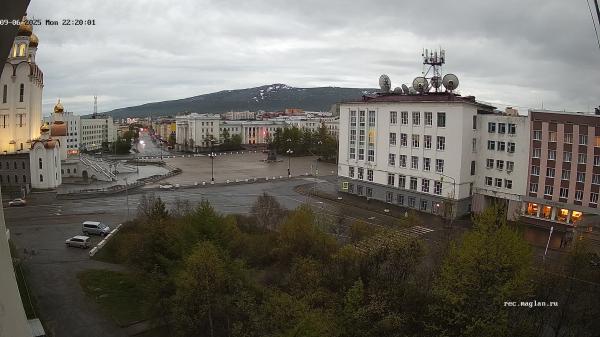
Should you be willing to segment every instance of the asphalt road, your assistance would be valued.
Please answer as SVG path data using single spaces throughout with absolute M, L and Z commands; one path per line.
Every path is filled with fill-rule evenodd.
M 11 232 L 11 236 L 24 262 L 30 288 L 39 305 L 39 315 L 56 336 L 83 336 L 88 337 L 125 336 L 124 330 L 118 327 L 114 322 L 100 314 L 94 303 L 85 297 L 79 285 L 76 275 L 79 271 L 92 268 L 105 268 L 119 270 L 122 266 L 107 264 L 89 259 L 87 250 L 76 248 L 67 248 L 63 242 L 67 238 L 81 233 L 81 222 L 88 220 L 97 220 L 113 225 L 123 222 L 129 216 L 134 218 L 141 193 L 116 195 L 93 199 L 71 200 L 59 200 L 51 198 L 38 198 L 24 207 L 5 209 L 6 223 Z M 394 220 L 383 215 L 350 207 L 343 208 L 334 202 L 321 201 L 301 195 L 294 191 L 295 186 L 313 182 L 310 177 L 272 182 L 223 186 L 214 186 L 191 189 L 169 190 L 157 190 L 149 192 L 161 197 L 170 207 L 176 199 L 187 200 L 194 204 L 206 198 L 221 213 L 249 213 L 254 200 L 264 192 L 274 195 L 285 208 L 292 209 L 309 200 L 317 212 L 327 217 L 343 213 L 348 221 L 359 219 L 378 225 L 385 225 Z M 325 177 L 316 181 L 319 185 L 332 184 L 336 177 Z M 432 231 L 420 229 L 405 235 L 422 235 Z M 94 244 L 99 241 L 99 237 L 93 237 Z

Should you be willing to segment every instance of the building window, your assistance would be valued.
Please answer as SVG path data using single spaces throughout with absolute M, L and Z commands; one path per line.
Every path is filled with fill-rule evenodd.
M 364 148 L 359 148 L 358 159 L 359 160 L 364 160 Z
M 351 127 L 356 127 L 357 123 L 356 116 L 356 110 L 355 112 L 354 110 L 350 112 L 350 123 Z
M 514 153 L 515 151 L 516 146 L 514 142 L 508 142 L 507 145 L 507 152 L 510 153 Z
M 408 113 L 407 111 L 403 111 L 402 113 L 401 111 L 401 124 L 406 125 L 408 124 Z
M 494 159 L 487 159 L 486 162 L 486 168 L 491 169 L 494 167 Z
M 350 155 L 349 153 L 350 159 L 355 159 L 356 157 L 356 149 L 353 147 L 352 147 L 348 150 L 350 150 Z
M 546 176 L 548 178 L 554 178 L 555 176 L 555 169 L 553 168 L 548 167 L 547 169 Z
M 432 126 L 432 112 L 424 112 L 424 116 L 425 122 L 424 122 L 426 126 Z
M 369 127 L 375 127 L 375 111 L 369 111 L 368 114 L 369 123 Z
M 410 183 L 409 187 L 411 190 L 415 190 L 416 192 L 417 188 L 417 178 L 415 177 L 411 177 L 410 179 Z
M 556 142 L 557 140 L 557 136 L 555 131 L 550 131 L 549 134 L 549 142 Z
M 496 123 L 494 122 L 488 122 L 488 133 L 495 133 L 496 131 Z
M 583 183 L 585 182 L 585 173 L 583 172 L 577 172 L 577 180 L 575 181 Z
M 348 192 L 350 193 L 354 193 L 354 185 L 352 184 L 348 184 Z
M 408 197 L 408 205 L 409 207 L 414 208 L 415 206 L 415 198 L 413 197 Z
M 411 169 L 418 169 L 418 159 L 420 159 L 416 156 L 411 156 Z
M 420 112 L 412 112 L 412 124 L 416 126 L 420 125 Z
M 442 159 L 436 159 L 436 172 L 441 173 L 443 173 L 444 169 L 444 160 Z
M 421 211 L 425 211 L 427 210 L 428 202 L 427 200 L 421 200 L 420 209 Z
M 548 160 L 556 160 L 556 150 L 548 150 Z
M 498 123 L 498 133 L 501 134 L 505 134 L 506 132 L 506 124 L 504 123 Z
M 388 173 L 388 179 L 387 184 L 391 186 L 394 186 L 395 184 L 395 174 L 391 173 Z
M 40 174 L 40 182 L 43 182 L 44 181 L 43 176 L 44 175 Z
M 573 134 L 571 133 L 564 133 L 564 143 L 571 144 L 572 144 Z
M 595 136 L 594 139 L 594 147 L 600 147 L 600 136 Z
M 506 164 L 506 168 L 507 172 L 512 172 L 514 169 L 514 162 L 510 161 L 507 161 Z
M 42 158 L 39 158 L 38 163 L 39 169 L 42 169 L 43 167 Z
M 495 141 L 491 140 L 488 140 L 487 146 L 488 150 L 495 150 Z
M 531 165 L 531 175 L 538 176 L 539 176 L 540 172 L 540 167 L 538 166 L 533 165 L 532 167 Z
M 395 166 L 395 156 L 397 155 L 390 153 L 388 157 L 388 165 L 391 166 Z
M 533 193 L 537 193 L 538 189 L 538 184 L 536 183 L 530 183 L 530 185 L 529 192 Z
M 497 150 L 500 151 L 505 151 L 506 147 L 506 143 L 502 141 L 498 141 L 497 144 Z
M 569 180 L 570 178 L 570 170 L 563 169 L 561 173 L 561 179 L 564 180 Z
M 24 100 L 24 84 L 20 84 L 20 97 L 19 102 L 23 102 Z
M 393 193 L 391 192 L 386 192 L 386 202 L 388 203 L 392 203 L 393 201 Z
M 437 150 L 445 150 L 445 137 L 443 136 L 437 136 Z
M 472 152 L 475 153 L 477 152 L 477 140 L 478 139 L 474 138 L 472 140 Z
M 389 141 L 390 145 L 395 146 L 396 144 L 396 133 L 393 132 L 389 134 Z
M 402 205 L 404 205 L 404 195 L 400 194 L 399 193 L 396 197 L 396 200 L 397 204 Z
M 439 195 L 443 194 L 442 193 L 442 182 L 440 181 L 435 181 L 434 184 L 434 194 Z
M 420 146 L 420 136 L 418 135 L 413 134 L 412 136 L 411 134 L 412 143 L 412 147 L 415 148 L 419 148 Z
M 586 153 L 579 153 L 578 156 L 578 164 L 586 164 L 587 157 Z
M 353 167 L 349 167 L 349 176 L 350 178 L 354 178 L 355 170 L 355 168 Z
M 599 185 L 600 185 L 600 174 L 593 174 L 592 179 L 592 184 Z
M 3 88 L 3 94 L 2 103 L 7 103 L 7 85 L 4 85 Z
M 595 204 L 599 203 L 598 202 L 598 193 L 596 193 L 592 192 L 590 195 L 590 203 Z
M 357 187 L 357 195 L 362 196 L 363 194 L 363 186 L 359 185 Z
M 512 135 L 516 134 L 516 125 L 511 123 L 510 123 L 508 125 L 508 134 L 512 134 Z
M 373 170 L 369 169 L 367 171 L 367 180 L 372 182 L 373 180 Z
M 512 180 L 505 179 L 504 182 L 504 187 L 508 189 L 512 189 Z
M 423 137 L 424 143 L 424 148 L 427 149 L 431 149 L 432 143 L 432 136 L 430 135 L 424 135 L 424 139 Z
M 405 189 L 406 181 L 406 176 L 402 175 L 399 175 L 398 178 L 398 187 L 402 189 Z
M 559 191 L 559 194 L 560 198 L 568 198 L 568 188 L 565 188 L 561 187 Z
M 359 111 L 359 127 L 364 128 L 365 126 L 365 111 Z
M 370 162 L 373 162 L 374 160 L 374 149 L 369 149 L 368 152 L 368 156 L 367 160 Z
M 501 188 L 502 186 L 502 179 L 500 178 L 495 178 L 495 187 Z
M 475 114 L 472 118 L 472 129 L 475 130 L 477 129 L 477 117 Z
M 579 135 L 579 145 L 587 145 L 587 135 Z
M 582 201 L 583 197 L 583 191 L 581 190 L 576 190 L 575 193 L 575 200 L 578 201 Z
M 475 175 L 476 166 L 476 162 L 475 161 L 471 161 L 471 163 L 470 172 L 472 176 Z
M 593 164 L 595 166 L 600 166 L 600 156 L 596 155 L 594 155 L 594 159 Z
M 400 145 L 404 147 L 408 146 L 407 145 L 407 134 L 403 133 L 401 133 L 400 136 Z
M 572 158 L 572 152 L 566 151 L 564 151 L 563 154 L 563 161 L 566 162 L 571 162 Z
M 358 179 L 363 180 L 364 178 L 364 169 L 359 167 L 358 170 L 358 176 L 357 174 Z
M 504 166 L 504 161 L 502 160 L 496 160 L 496 168 L 499 170 L 503 170 Z
M 395 111 L 390 111 L 390 124 L 395 125 L 397 124 L 397 112 Z
M 444 112 L 438 112 L 437 115 L 437 126 L 440 127 L 446 127 L 446 113 Z
M 553 192 L 553 186 L 549 185 L 545 185 L 544 191 L 544 195 L 548 196 L 552 196 Z
M 406 167 L 407 163 L 406 160 L 407 162 L 407 156 L 405 155 L 400 155 L 399 158 L 399 166 L 402 167 Z
M 430 184 L 430 180 L 428 179 L 422 179 L 421 190 L 422 192 L 426 192 L 429 193 Z
M 430 169 L 431 159 L 429 158 L 424 157 L 423 160 L 423 170 L 426 171 L 430 171 Z
M 541 140 L 542 138 L 542 131 L 540 130 L 534 130 L 533 133 L 533 140 Z
M 371 198 L 373 196 L 372 189 L 372 188 L 367 187 L 366 190 L 366 197 Z

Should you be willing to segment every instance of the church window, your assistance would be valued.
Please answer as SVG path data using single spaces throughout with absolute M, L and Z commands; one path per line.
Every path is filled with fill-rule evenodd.
M 20 102 L 23 102 L 24 100 L 24 84 L 21 84 L 20 87 Z
M 25 56 L 25 52 L 26 46 L 25 44 L 21 44 L 19 48 L 19 56 Z
M 7 85 L 4 85 L 3 88 L 3 97 L 2 101 L 3 103 L 7 103 Z
M 40 174 L 40 182 L 43 182 L 43 176 L 44 175 Z
M 39 169 L 42 169 L 43 167 L 42 162 L 42 158 L 39 158 L 38 163 L 39 161 Z

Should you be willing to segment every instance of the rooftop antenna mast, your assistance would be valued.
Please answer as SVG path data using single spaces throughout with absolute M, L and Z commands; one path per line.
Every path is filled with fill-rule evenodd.
M 98 96 L 94 95 L 94 102 L 93 113 L 95 117 L 97 114 L 97 97 Z
M 441 86 L 442 82 L 442 68 L 445 63 L 445 50 L 440 48 L 439 50 L 434 50 L 424 49 L 422 53 L 423 61 L 423 77 L 427 80 L 429 80 L 429 84 L 438 92 Z

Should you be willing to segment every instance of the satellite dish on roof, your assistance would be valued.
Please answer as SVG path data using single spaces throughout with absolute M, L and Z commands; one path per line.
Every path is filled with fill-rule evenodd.
M 409 89 L 407 85 L 406 84 L 402 84 L 402 87 L 403 93 L 408 95 L 409 93 Z
M 391 87 L 391 81 L 389 77 L 386 75 L 384 74 L 380 76 L 379 80 L 379 84 L 380 88 L 383 93 L 387 93 L 390 91 Z
M 442 82 L 440 77 L 438 76 L 433 76 L 430 81 L 430 86 L 436 89 L 437 89 L 441 86 Z
M 416 77 L 413 81 L 413 87 L 417 92 L 422 93 L 427 92 L 429 87 L 427 79 L 424 77 Z
M 397 94 L 401 94 L 402 93 L 402 89 L 401 87 L 398 87 L 394 88 L 393 92 Z
M 456 89 L 459 85 L 459 81 L 457 76 L 453 74 L 446 74 L 443 78 L 442 82 L 444 86 L 448 91 L 452 91 Z
M 415 89 L 412 87 L 407 88 L 409 89 L 409 94 L 413 95 L 417 93 Z

